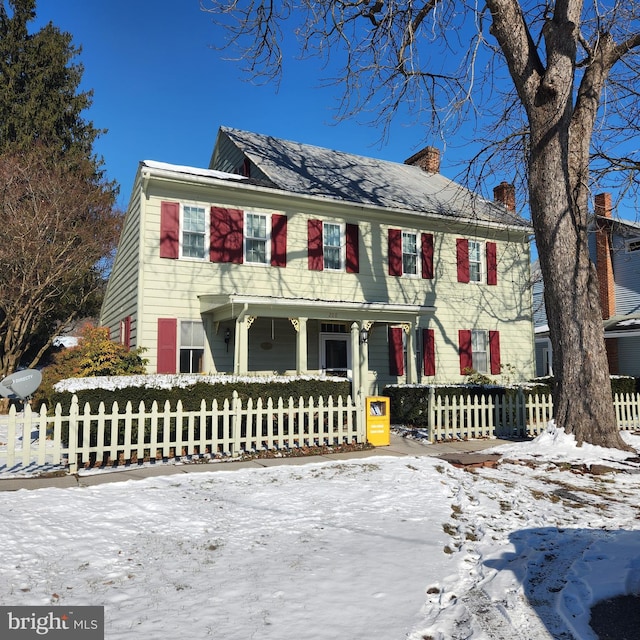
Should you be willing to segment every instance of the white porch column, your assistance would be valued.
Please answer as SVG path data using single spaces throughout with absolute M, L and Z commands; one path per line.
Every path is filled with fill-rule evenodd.
M 363 401 L 361 391 L 361 383 L 360 346 L 360 333 L 359 326 L 356 322 L 352 322 L 350 330 L 352 362 L 351 361 L 352 379 L 352 399 L 359 404 Z
M 246 310 L 240 314 L 236 320 L 235 330 L 234 365 L 234 371 L 235 375 L 248 375 L 248 332 L 250 327 L 255 319 L 255 317 L 247 315 Z
M 404 328 L 406 335 L 407 370 L 406 380 L 407 384 L 412 384 L 417 382 L 417 371 L 415 330 L 414 323 L 405 323 Z
M 359 354 L 360 370 L 360 384 L 363 401 L 364 403 L 364 397 L 371 394 L 371 383 L 369 373 L 369 350 L 368 341 L 373 324 L 373 321 L 361 321 L 360 334 L 364 329 L 367 333 L 367 342 L 360 344 Z
M 298 375 L 306 374 L 308 370 L 307 357 L 307 322 L 308 318 L 304 317 L 300 317 L 296 318 L 290 318 L 290 321 L 294 327 L 297 333 L 296 338 L 296 370 Z

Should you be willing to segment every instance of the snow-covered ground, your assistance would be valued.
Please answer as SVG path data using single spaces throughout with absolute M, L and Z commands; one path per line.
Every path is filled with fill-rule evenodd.
M 550 431 L 533 442 L 499 447 L 504 459 L 498 468 L 464 471 L 433 457 L 387 457 L 267 468 L 207 471 L 73 489 L 46 489 L 0 493 L 0 605 L 104 605 L 106 639 L 187 637 L 191 639 L 332 640 L 391 640 L 593 639 L 587 620 L 592 602 L 618 594 L 640 593 L 640 476 L 637 465 L 624 463 L 625 453 L 588 446 L 579 449 L 561 431 Z M 593 475 L 571 466 L 604 464 L 626 472 Z M 640 449 L 640 436 L 624 434 L 629 443 Z

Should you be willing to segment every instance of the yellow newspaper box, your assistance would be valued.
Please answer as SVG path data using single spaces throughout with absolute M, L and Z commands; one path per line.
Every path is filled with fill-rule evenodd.
M 374 446 L 390 446 L 390 399 L 387 397 L 366 397 L 366 427 L 367 441 Z

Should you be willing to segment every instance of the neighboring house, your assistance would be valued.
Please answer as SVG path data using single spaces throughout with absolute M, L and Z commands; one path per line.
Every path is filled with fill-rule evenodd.
M 610 193 L 602 193 L 595 196 L 595 215 L 590 228 L 589 245 L 591 259 L 595 263 L 598 275 L 605 341 L 611 374 L 640 376 L 640 224 L 612 218 L 612 202 Z M 536 375 L 552 374 L 552 352 L 543 298 L 541 278 L 534 286 L 534 316 L 536 339 Z
M 524 379 L 533 376 L 533 330 L 529 276 L 529 224 L 516 214 L 513 188 L 504 182 L 494 191 L 498 202 L 489 202 L 439 174 L 439 150 L 428 147 L 402 164 L 353 155 L 228 128 L 220 129 L 208 170 L 147 161 L 140 163 L 100 319 L 127 346 L 145 347 L 151 373 L 193 372 L 247 374 L 321 374 L 353 377 L 369 395 L 391 383 L 462 382 L 470 369 L 499 377 L 502 363 L 513 365 Z

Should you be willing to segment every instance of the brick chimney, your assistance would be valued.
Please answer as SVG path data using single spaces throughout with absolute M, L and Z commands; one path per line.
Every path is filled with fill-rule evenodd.
M 603 319 L 607 319 L 615 315 L 615 282 L 612 261 L 612 256 L 610 240 L 612 209 L 611 193 L 602 193 L 595 196 L 596 232 L 596 268 L 598 276 L 600 295 L 600 302 Z
M 439 149 L 431 146 L 428 146 L 423 149 L 404 161 L 405 164 L 418 167 L 428 173 L 437 174 L 440 170 L 440 154 Z
M 499 185 L 494 188 L 494 201 L 502 204 L 506 207 L 508 211 L 515 213 L 516 208 L 515 195 L 515 189 L 514 185 L 510 184 L 503 180 Z

